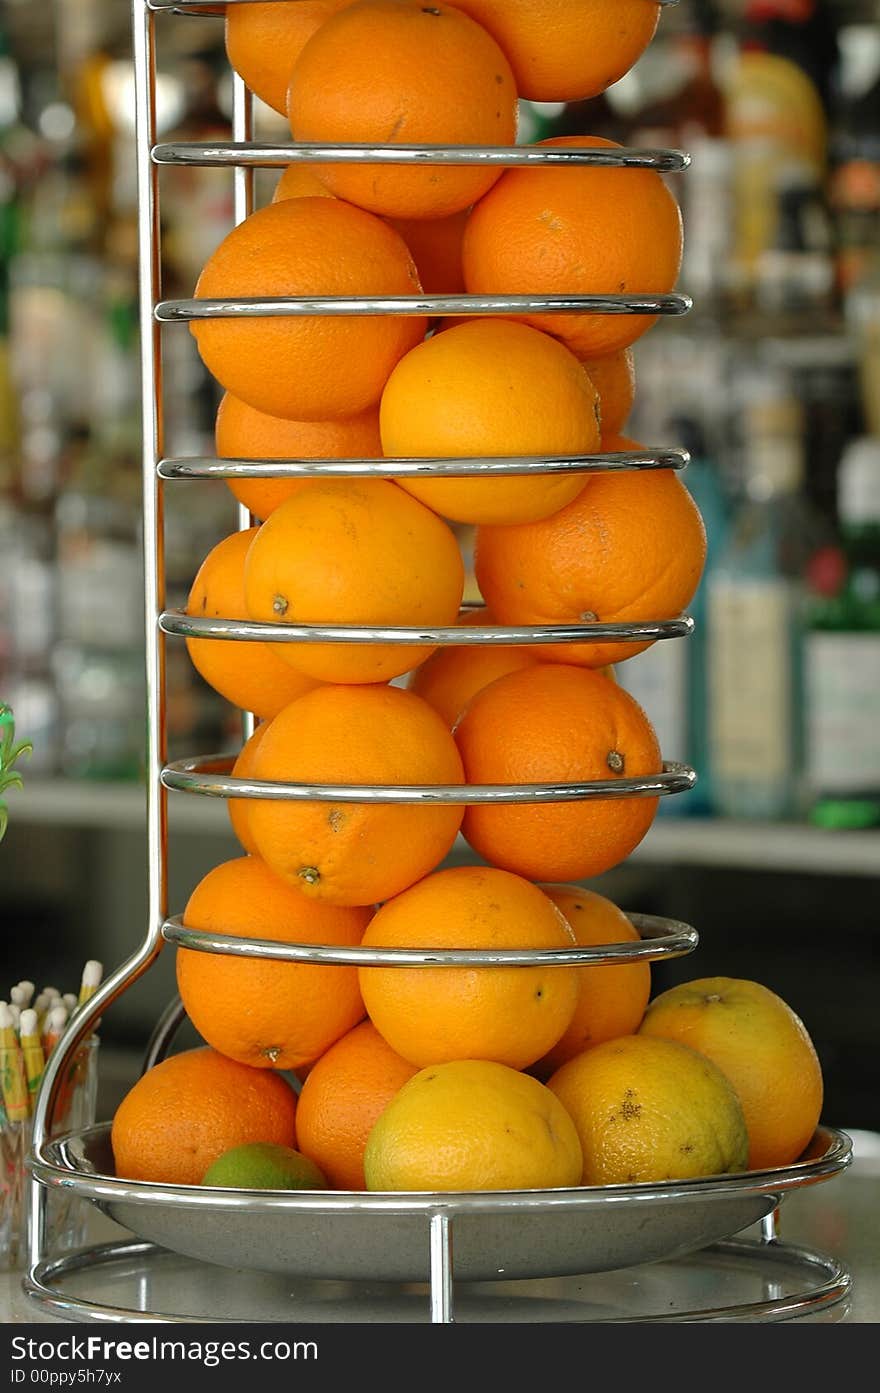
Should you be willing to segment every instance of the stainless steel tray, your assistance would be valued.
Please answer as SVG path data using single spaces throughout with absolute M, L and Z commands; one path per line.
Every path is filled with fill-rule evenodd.
M 284 1274 L 301 1278 L 401 1282 L 428 1280 L 438 1224 L 446 1241 L 457 1282 L 550 1277 L 609 1271 L 692 1253 L 738 1233 L 770 1215 L 787 1192 L 831 1178 L 850 1164 L 852 1148 L 848 1136 L 834 1128 L 819 1128 L 805 1157 L 788 1167 L 690 1181 L 533 1191 L 438 1194 L 434 1193 L 258 1192 L 134 1182 L 114 1177 L 109 1123 L 49 1144 L 34 1173 L 45 1186 L 63 1185 L 94 1201 L 110 1217 L 142 1239 L 176 1253 L 226 1267 Z

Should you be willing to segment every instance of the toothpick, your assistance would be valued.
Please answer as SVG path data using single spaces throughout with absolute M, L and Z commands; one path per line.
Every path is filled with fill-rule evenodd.
M 94 995 L 100 984 L 103 973 L 103 965 L 98 960 L 90 960 L 84 965 L 78 1001 L 78 1008 L 82 1008 Z

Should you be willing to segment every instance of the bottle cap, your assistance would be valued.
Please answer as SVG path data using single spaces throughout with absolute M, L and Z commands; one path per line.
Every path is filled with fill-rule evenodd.
M 861 524 L 880 521 L 880 438 L 866 436 L 851 441 L 845 449 L 838 466 L 838 509 L 842 521 L 849 524 Z

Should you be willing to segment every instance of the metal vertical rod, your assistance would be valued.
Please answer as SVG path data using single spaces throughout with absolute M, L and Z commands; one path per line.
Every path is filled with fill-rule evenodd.
M 244 81 L 237 73 L 233 73 L 232 100 L 232 140 L 237 143 L 251 142 L 253 138 L 253 96 Z M 253 167 L 235 167 L 234 172 L 234 217 L 235 225 L 240 225 L 254 209 L 254 185 L 255 171 Z
M 761 1239 L 763 1243 L 768 1244 L 777 1243 L 779 1236 L 779 1205 L 761 1220 Z
M 232 138 L 236 143 L 250 142 L 253 138 L 253 95 L 238 73 L 233 72 L 232 101 Z M 235 167 L 234 172 L 234 222 L 237 227 L 254 211 L 254 191 L 255 171 L 254 167 Z M 249 529 L 256 521 L 244 504 L 239 504 L 237 511 L 237 525 L 240 532 Z M 246 742 L 255 728 L 255 718 L 252 712 L 242 712 L 242 739 Z
M 165 603 L 163 484 L 156 472 L 163 448 L 161 330 L 153 312 L 161 291 L 161 276 L 158 169 L 150 157 L 156 138 L 156 84 L 155 17 L 143 0 L 134 0 L 134 38 L 139 255 L 139 308 L 142 430 L 143 541 L 145 577 L 145 640 L 148 738 L 147 757 L 147 840 L 149 903 L 149 931 L 161 943 L 161 926 L 167 914 L 167 793 L 159 780 L 166 758 L 165 663 L 164 637 L 157 622 Z
M 454 1289 L 452 1219 L 446 1211 L 440 1211 L 431 1215 L 430 1224 L 430 1302 L 432 1323 L 453 1323 L 453 1311 Z
M 31 1152 L 39 1159 L 52 1127 L 57 1096 L 66 1067 L 80 1044 L 96 1026 L 104 1009 L 151 965 L 163 947 L 162 926 L 167 916 L 167 794 L 159 779 L 165 759 L 164 641 L 157 619 L 165 604 L 162 484 L 156 472 L 162 446 L 161 413 L 161 357 L 160 328 L 152 313 L 160 288 L 158 171 L 150 156 L 156 137 L 154 16 L 144 0 L 132 0 L 139 242 L 139 309 L 142 421 L 143 511 L 143 545 L 145 576 L 145 603 L 147 718 L 147 782 L 148 920 L 143 940 L 135 953 L 110 975 L 87 1004 L 72 1017 L 66 1031 L 48 1059 L 34 1113 Z M 29 1253 L 31 1277 L 46 1252 L 48 1193 L 34 1178 L 28 1191 L 30 1223 Z

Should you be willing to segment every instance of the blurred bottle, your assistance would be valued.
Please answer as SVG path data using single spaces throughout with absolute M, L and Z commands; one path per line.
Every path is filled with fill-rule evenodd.
M 824 0 L 747 0 L 741 7 L 740 39 L 743 47 L 750 51 L 769 53 L 781 57 L 798 68 L 806 75 L 825 109 L 829 107 L 839 62 L 837 39 L 839 20 L 834 11 Z
M 16 68 L 7 50 L 5 35 L 0 25 L 0 494 L 9 492 L 13 488 L 15 473 L 15 456 L 18 434 L 18 416 L 11 374 L 9 335 L 9 269 L 17 248 L 20 211 L 17 168 L 13 151 L 9 148 L 18 124 L 20 95 Z
M 834 220 L 837 250 L 837 277 L 839 289 L 844 300 L 863 282 L 875 274 L 880 254 L 880 27 L 866 24 L 846 26 L 840 34 L 841 64 L 838 101 L 835 105 L 831 144 L 830 202 Z
M 143 663 L 143 577 L 140 532 L 139 475 L 133 461 L 100 451 L 85 438 L 68 448 L 72 457 L 56 509 L 59 638 L 51 659 L 60 705 L 61 744 L 60 767 L 69 776 L 103 779 L 137 777 L 143 766 L 145 721 L 145 677 Z
M 837 278 L 847 330 L 857 352 L 862 402 L 862 428 L 865 434 L 880 435 L 880 30 L 877 25 L 856 24 L 845 26 L 841 32 L 842 58 L 839 99 L 833 136 L 831 194 L 837 245 Z
M 828 254 L 824 185 L 828 153 L 828 97 L 837 63 L 836 29 L 825 8 L 810 0 L 749 0 L 740 25 L 740 51 L 725 77 L 725 130 L 735 149 L 736 227 L 734 260 L 737 283 L 741 286 L 742 308 L 779 313 L 778 281 L 789 282 L 784 298 L 791 298 L 793 279 L 799 301 L 815 287 L 816 309 L 824 308 L 827 297 L 827 267 L 819 264 Z
M 687 142 L 692 161 L 682 187 L 683 214 L 686 231 L 680 283 L 694 299 L 696 316 L 722 313 L 729 301 L 738 297 L 733 256 L 735 213 L 733 194 L 733 156 L 730 144 L 725 140 L 704 136 Z
M 724 126 L 724 100 L 716 76 L 713 58 L 713 42 L 719 25 L 713 7 L 704 0 L 692 0 L 680 21 L 683 28 L 666 34 L 645 52 L 635 76 L 642 79 L 644 98 L 632 121 L 634 140 L 649 145 L 689 146 L 694 140 L 721 137 Z
M 725 136 L 725 109 L 723 92 L 718 79 L 719 49 L 722 44 L 715 7 L 704 0 L 695 0 L 679 20 L 688 26 L 683 32 L 673 33 L 644 60 L 662 68 L 662 84 L 658 93 L 649 97 L 633 122 L 632 140 L 639 145 L 680 148 L 689 152 L 692 161 L 685 175 L 669 179 L 682 208 L 686 232 L 680 284 L 693 296 L 698 316 L 720 311 L 730 288 L 732 233 L 733 225 L 731 148 Z
M 838 510 L 841 539 L 840 550 L 817 553 L 809 570 L 812 586 L 805 654 L 805 678 L 810 818 L 816 824 L 836 828 L 860 828 L 880 825 L 880 439 L 867 437 L 851 442 L 840 462 Z
M 43 507 L 23 505 L 19 499 L 0 510 L 0 545 L 3 557 L 3 580 L 0 584 L 0 612 L 5 608 L 5 671 L 3 675 L 3 700 L 14 708 L 17 721 L 33 743 L 33 753 L 29 758 L 29 770 L 35 775 L 49 775 L 57 771 L 59 748 L 58 701 L 48 659 L 57 635 L 57 588 L 54 564 L 54 540 L 51 515 Z
M 655 731 L 664 759 L 695 764 L 690 744 L 688 688 L 688 671 L 690 639 L 669 639 L 656 642 L 644 652 L 617 665 L 614 671 L 618 683 L 635 698 L 644 709 Z M 684 798 L 660 798 L 658 806 L 658 816 L 683 816 L 694 810 L 689 805 L 695 795 L 688 793 Z
M 229 231 L 234 221 L 232 182 L 224 169 L 193 166 L 177 166 L 169 171 L 169 178 L 163 185 L 163 270 L 169 289 L 189 295 L 206 261 Z M 182 118 L 165 137 L 172 140 L 209 141 L 229 138 L 229 120 L 218 103 L 218 75 L 208 57 L 196 54 L 179 61 L 174 73 L 186 95 L 187 108 Z
M 717 461 L 713 456 L 702 421 L 682 422 L 678 439 L 690 451 L 691 459 L 683 479 L 702 514 L 707 536 L 707 557 L 702 580 L 690 608 L 695 625 L 694 633 L 688 643 L 687 703 L 688 715 L 688 758 L 697 770 L 698 782 L 694 791 L 682 803 L 688 806 L 683 810 L 692 815 L 706 815 L 712 811 L 713 803 L 712 751 L 709 736 L 708 675 L 708 593 L 715 567 L 725 551 L 728 526 L 728 508 Z
M 706 678 L 707 609 L 706 590 L 715 559 L 723 548 L 726 525 L 726 506 L 715 462 L 711 459 L 702 423 L 696 416 L 674 418 L 675 441 L 689 451 L 691 459 L 682 479 L 700 509 L 707 532 L 707 561 L 702 582 L 688 610 L 696 628 L 689 639 L 659 642 L 635 658 L 617 666 L 616 678 L 642 705 L 652 721 L 665 757 L 690 763 L 697 770 L 698 784 L 685 798 L 660 800 L 658 816 L 703 816 L 711 810 L 711 767 L 707 723 Z
M 777 317 L 798 316 L 802 322 L 812 316 L 819 320 L 829 317 L 834 305 L 835 278 L 832 231 L 821 175 L 807 163 L 797 162 L 778 168 L 776 182 L 776 226 L 771 244 L 758 252 L 754 269 L 754 296 L 757 309 L 764 314 Z
M 780 819 L 796 815 L 802 807 L 802 731 L 800 687 L 804 568 L 819 529 L 802 497 L 803 467 L 802 423 L 798 405 L 771 375 L 752 380 L 746 409 L 741 498 L 733 510 L 726 544 L 707 583 L 708 728 L 714 811 L 733 818 Z
M 880 265 L 874 273 L 869 279 L 861 281 L 848 297 L 846 308 L 846 323 L 857 353 L 859 389 L 864 431 L 880 436 Z

